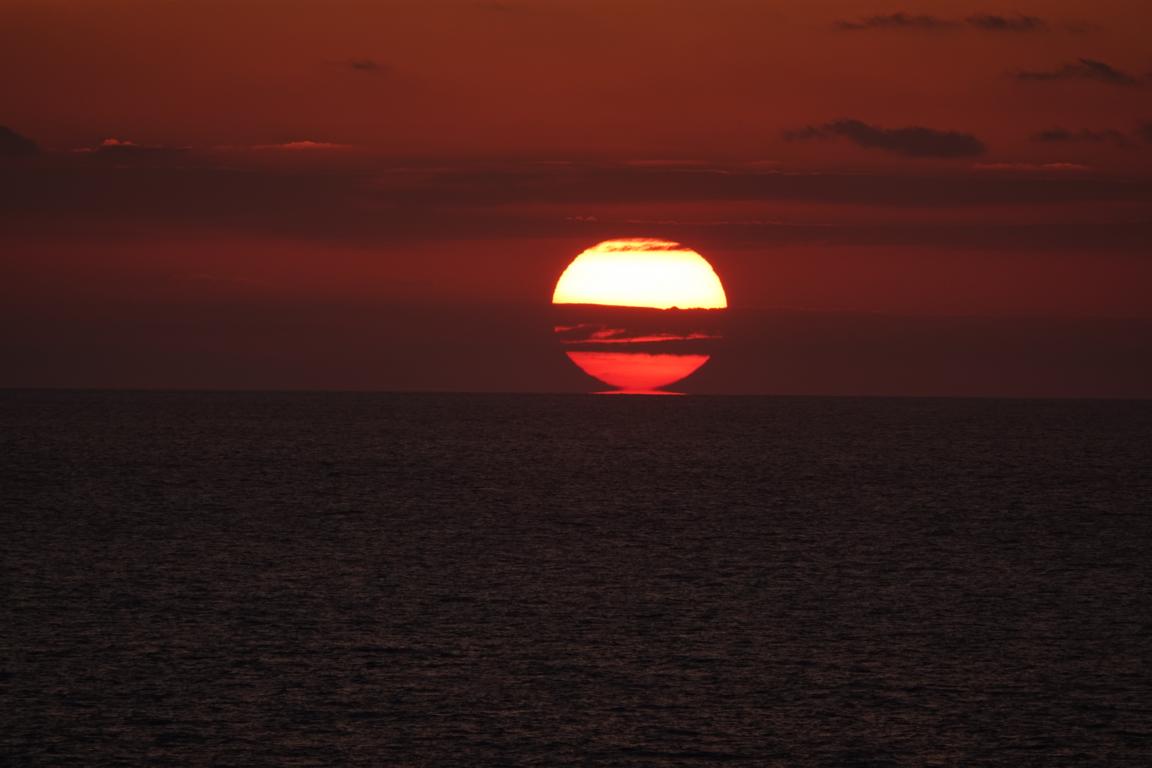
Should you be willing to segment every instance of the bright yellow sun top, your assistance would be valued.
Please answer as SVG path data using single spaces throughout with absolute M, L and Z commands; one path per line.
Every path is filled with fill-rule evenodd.
M 568 267 L 558 281 L 553 298 L 554 304 L 589 304 L 667 309 L 672 307 L 718 309 L 727 307 L 727 300 L 722 284 L 710 264 L 700 254 L 677 243 L 658 239 L 617 239 L 603 242 L 581 253 Z

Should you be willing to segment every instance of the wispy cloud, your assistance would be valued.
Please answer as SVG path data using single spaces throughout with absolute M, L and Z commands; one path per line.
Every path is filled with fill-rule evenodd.
M 1015 73 L 1015 78 L 1026 81 L 1057 81 L 1084 80 L 1125 87 L 1135 87 L 1141 84 L 1141 79 L 1101 61 L 1087 58 L 1081 58 L 1074 62 L 1070 62 L 1052 70 L 1022 71 Z
M 255 145 L 250 148 L 259 151 L 286 151 L 290 152 L 311 151 L 346 151 L 354 148 L 352 145 L 328 142 L 321 142 L 309 140 L 300 140 L 281 143 L 259 145 Z
M 1110 144 L 1120 147 L 1128 147 L 1133 144 L 1128 135 L 1121 131 L 1113 129 L 1095 130 L 1084 129 L 1075 131 L 1062 128 L 1052 128 L 1035 133 L 1030 137 L 1032 141 L 1040 143 L 1083 143 Z
M 591 324 L 582 324 L 573 326 L 557 325 L 554 330 L 564 344 L 596 345 L 647 344 L 669 342 L 716 340 L 721 336 L 702 332 L 676 333 L 665 332 L 644 334 L 624 328 L 606 328 Z
M 871 30 L 889 30 L 936 31 L 968 28 L 980 31 L 993 32 L 1025 33 L 1046 31 L 1052 28 L 1046 20 L 1034 16 L 991 14 L 975 14 L 962 19 L 952 19 L 931 15 L 897 12 L 869 16 L 856 20 L 838 20 L 833 25 L 839 29 L 852 31 Z
M 1151 224 L 1142 220 L 1108 221 L 1106 226 L 1053 218 L 1042 225 L 1002 228 L 982 218 L 981 210 L 1027 205 L 1146 205 L 1152 198 L 1152 184 L 1147 179 L 1094 174 L 1083 165 L 990 163 L 916 175 L 905 169 L 886 173 L 778 172 L 665 169 L 585 162 L 543 170 L 536 163 L 441 160 L 414 167 L 367 155 L 290 155 L 286 152 L 246 153 L 186 152 L 170 163 L 150 155 L 66 154 L 7 165 L 0 175 L 0 234 L 41 233 L 47 221 L 58 236 L 85 238 L 95 225 L 147 224 L 156 230 L 218 232 L 366 246 L 456 240 L 571 238 L 586 243 L 615 238 L 659 235 L 667 241 L 729 243 L 736 245 L 804 243 L 881 244 L 935 243 L 978 248 L 1121 248 L 1145 252 Z M 777 203 L 829 206 L 862 206 L 880 212 L 908 209 L 910 218 L 882 212 L 879 221 L 794 220 Z M 966 223 L 944 223 L 932 210 L 966 211 Z M 749 216 L 749 211 L 774 211 L 776 218 Z M 652 217 L 654 209 L 669 211 L 665 218 Z
M 149 144 L 142 144 L 132 140 L 111 137 L 103 139 L 98 145 L 78 148 L 71 151 L 79 154 L 121 159 L 125 160 L 129 159 L 145 161 L 159 159 L 176 158 L 185 155 L 190 151 L 190 147 Z
M 1050 26 L 1048 22 L 1038 17 L 1022 15 L 1011 16 L 988 14 L 971 15 L 965 19 L 965 23 L 970 27 L 981 30 L 995 32 L 1037 32 L 1049 30 Z
M 844 138 L 864 148 L 877 149 L 904 156 L 922 158 L 951 158 L 977 156 L 985 153 L 986 148 L 982 141 L 972 135 L 954 131 L 947 131 L 917 126 L 890 129 L 868 124 L 853 118 L 836 121 L 785 132 L 784 138 L 789 141 L 799 141 Z
M 347 67 L 353 70 L 361 72 L 377 72 L 382 70 L 383 66 L 376 61 L 370 58 L 360 57 L 350 58 L 346 63 Z
M 903 12 L 873 15 L 855 21 L 840 20 L 834 23 L 837 28 L 845 30 L 898 29 L 936 30 L 956 27 L 959 23 L 929 15 L 910 14 Z
M 1091 166 L 1076 163 L 1066 162 L 1040 163 L 1005 162 L 1001 163 L 979 163 L 973 166 L 974 170 L 985 171 L 1026 172 L 1084 172 L 1092 170 Z

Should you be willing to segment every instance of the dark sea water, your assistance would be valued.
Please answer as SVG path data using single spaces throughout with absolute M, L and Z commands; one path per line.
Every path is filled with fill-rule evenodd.
M 0 392 L 3 758 L 11 765 L 704 766 L 1152 766 L 1152 402 L 540 396 Z

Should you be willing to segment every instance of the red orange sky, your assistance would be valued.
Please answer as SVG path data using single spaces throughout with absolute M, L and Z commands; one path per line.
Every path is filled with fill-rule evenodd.
M 632 0 L 380 0 L 0 1 L 0 275 L 0 386 L 323 387 L 574 391 L 589 387 L 550 344 L 546 306 L 559 271 L 583 248 L 608 237 L 660 237 L 685 242 L 708 256 L 724 280 L 741 332 L 699 377 L 707 392 L 1152 396 L 1152 89 L 1151 6 L 1144 2 L 909 3 Z

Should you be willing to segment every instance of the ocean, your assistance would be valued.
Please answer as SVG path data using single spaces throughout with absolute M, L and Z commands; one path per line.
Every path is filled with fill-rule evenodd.
M 1152 766 L 1152 401 L 1074 401 L 308 393 L 184 393 L 11 391 L 0 393 L 0 499 L 3 588 L 0 741 L 12 766 L 192 765 L 297 766 Z

